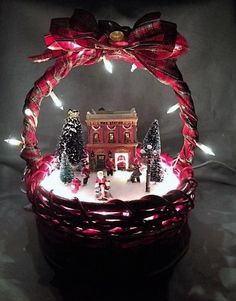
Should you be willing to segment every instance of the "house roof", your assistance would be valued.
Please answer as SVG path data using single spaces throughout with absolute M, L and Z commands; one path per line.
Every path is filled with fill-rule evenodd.
M 86 122 L 92 121 L 119 120 L 130 120 L 137 121 L 138 117 L 137 118 L 137 113 L 134 107 L 131 110 L 127 111 L 110 111 L 102 108 L 97 111 L 93 110 L 87 112 L 86 117 Z

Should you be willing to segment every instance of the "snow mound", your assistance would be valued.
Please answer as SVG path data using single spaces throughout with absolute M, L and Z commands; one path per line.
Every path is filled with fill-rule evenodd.
M 132 172 L 124 171 L 119 170 L 114 172 L 113 176 L 106 177 L 110 180 L 111 186 L 110 191 L 112 198 L 116 199 L 120 199 L 124 201 L 139 199 L 144 196 L 149 194 L 153 194 L 161 196 L 164 195 L 171 190 L 176 189 L 179 183 L 179 179 L 173 172 L 171 167 L 162 163 L 164 172 L 164 178 L 163 182 L 159 183 L 155 183 L 151 182 L 150 193 L 145 192 L 146 182 L 146 166 L 141 169 L 142 174 L 140 177 L 141 183 L 136 183 L 128 182 Z M 49 191 L 53 190 L 53 194 L 66 198 L 71 199 L 77 197 L 80 201 L 89 202 L 100 201 L 96 199 L 95 194 L 95 183 L 96 173 L 94 172 L 90 174 L 90 177 L 86 186 L 81 185 L 80 190 L 76 193 L 72 193 L 71 190 L 70 184 L 63 184 L 60 179 L 60 170 L 55 170 L 41 182 L 40 186 Z M 74 175 L 79 178 L 82 184 L 83 180 L 79 173 Z

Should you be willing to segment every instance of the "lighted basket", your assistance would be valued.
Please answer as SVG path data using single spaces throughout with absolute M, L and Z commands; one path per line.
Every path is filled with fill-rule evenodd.
M 182 230 L 187 223 L 189 211 L 193 208 L 196 185 L 191 165 L 198 136 L 197 127 L 197 119 L 189 89 L 176 65 L 176 59 L 187 51 L 187 42 L 176 30 L 176 24 L 160 20 L 160 13 L 149 13 L 137 21 L 132 29 L 126 26 L 123 27 L 112 21 L 98 21 L 88 12 L 77 9 L 71 18 L 52 19 L 50 34 L 46 35 L 45 40 L 48 50 L 41 55 L 30 57 L 35 62 L 40 62 L 55 58 L 56 61 L 35 84 L 27 96 L 24 107 L 24 119 L 23 132 L 24 146 L 20 156 L 26 161 L 27 167 L 24 175 L 28 197 L 33 206 L 39 228 L 40 235 L 44 240 L 44 250 L 47 257 L 52 259 L 56 250 L 59 246 L 73 249 L 74 247 L 95 248 L 133 249 L 154 243 L 168 243 L 177 239 L 182 234 Z M 49 95 L 62 78 L 66 77 L 70 70 L 74 67 L 93 64 L 104 58 L 108 60 L 114 59 L 121 60 L 134 64 L 139 68 L 145 68 L 153 74 L 159 81 L 172 87 L 177 97 L 180 111 L 180 116 L 184 124 L 182 133 L 184 138 L 183 146 L 176 160 L 162 154 L 162 159 L 168 166 L 174 166 L 174 170 L 180 181 L 179 186 L 162 197 L 155 195 L 147 195 L 137 200 L 124 201 L 117 199 L 113 199 L 107 202 L 86 202 L 77 198 L 69 199 L 63 198 L 45 190 L 40 185 L 41 181 L 50 174 L 53 160 L 53 155 L 42 156 L 38 147 L 36 131 L 41 102 L 45 96 Z

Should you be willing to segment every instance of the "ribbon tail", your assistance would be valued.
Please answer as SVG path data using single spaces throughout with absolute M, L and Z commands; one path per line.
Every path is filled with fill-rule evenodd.
M 45 52 L 39 55 L 34 55 L 29 57 L 29 60 L 35 63 L 45 62 L 50 60 L 58 58 L 63 56 L 68 53 L 67 52 L 62 50 L 46 50 Z

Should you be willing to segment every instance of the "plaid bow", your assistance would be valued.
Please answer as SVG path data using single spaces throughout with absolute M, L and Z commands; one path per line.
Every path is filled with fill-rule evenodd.
M 71 18 L 56 18 L 51 21 L 50 33 L 45 36 L 45 43 L 48 49 L 43 54 L 35 56 L 31 56 L 30 59 L 35 62 L 41 62 L 67 55 L 74 52 L 81 53 L 79 65 L 97 63 L 103 55 L 108 59 L 121 59 L 136 64 L 139 68 L 148 65 L 155 66 L 157 61 L 176 58 L 183 54 L 187 51 L 188 47 L 186 40 L 176 31 L 176 24 L 161 20 L 159 11 L 147 14 L 138 20 L 134 25 L 132 29 L 127 26 L 121 26 L 115 22 L 104 20 L 96 20 L 92 14 L 84 10 L 76 9 Z M 110 34 L 115 31 L 120 31 L 123 35 L 122 41 L 114 41 L 110 38 Z

